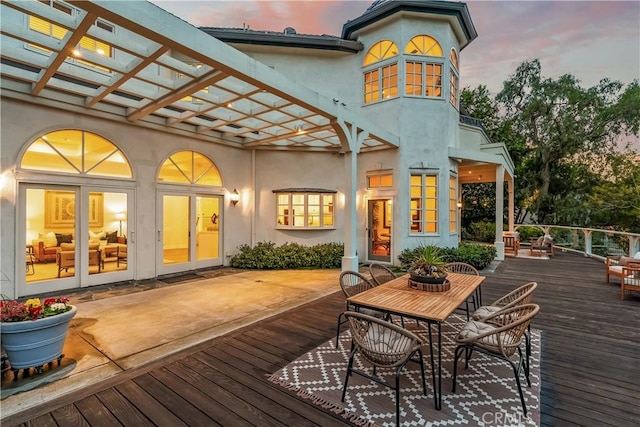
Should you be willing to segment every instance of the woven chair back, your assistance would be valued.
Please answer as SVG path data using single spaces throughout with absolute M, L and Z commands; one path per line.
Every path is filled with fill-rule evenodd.
M 469 341 L 473 344 L 486 350 L 507 357 L 511 356 L 516 352 L 531 321 L 539 311 L 539 306 L 535 304 L 523 304 L 501 310 L 488 317 L 483 320 L 484 323 L 488 323 L 497 326 L 492 331 L 479 335 Z
M 463 274 L 474 275 L 480 275 L 477 269 L 471 265 L 467 263 L 461 262 L 451 262 L 446 264 L 445 263 L 445 267 L 448 272 Z
M 357 312 L 344 312 L 348 320 L 355 349 L 363 358 L 375 366 L 387 368 L 401 366 L 411 357 L 413 353 L 423 345 L 422 340 L 413 333 L 395 324 Z
M 339 279 L 341 288 L 343 292 L 347 298 L 369 289 L 373 288 L 373 284 L 363 275 L 357 272 L 351 271 L 345 271 L 340 274 Z
M 384 265 L 376 263 L 369 264 L 369 271 L 375 286 L 377 286 L 387 282 L 396 278 L 396 276 L 389 268 Z
M 533 293 L 537 286 L 537 282 L 530 282 L 526 284 L 519 287 L 500 298 L 490 305 L 505 308 L 507 308 L 519 305 L 532 303 L 533 299 Z

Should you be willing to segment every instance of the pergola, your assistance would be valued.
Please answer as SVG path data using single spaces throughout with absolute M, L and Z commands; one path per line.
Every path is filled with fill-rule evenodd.
M 9 1 L 1 2 L 2 96 L 46 104 L 73 111 L 127 120 L 136 124 L 189 135 L 202 141 L 233 146 L 241 149 L 294 150 L 344 153 L 347 172 L 345 250 L 346 268 L 357 266 L 356 247 L 356 155 L 361 152 L 399 147 L 399 138 L 334 101 L 289 79 L 282 74 L 236 50 L 177 17 L 146 1 L 68 1 L 76 10 L 67 14 L 39 1 Z M 29 29 L 28 17 L 37 17 L 58 30 L 57 37 Z M 106 48 L 91 50 L 76 48 L 87 39 Z

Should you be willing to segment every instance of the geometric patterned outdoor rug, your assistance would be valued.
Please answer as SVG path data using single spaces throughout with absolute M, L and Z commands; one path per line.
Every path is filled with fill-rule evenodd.
M 453 425 L 488 426 L 538 426 L 540 417 L 540 332 L 532 328 L 532 347 L 530 379 L 532 387 L 528 388 L 522 372 L 521 380 L 529 417 L 524 417 L 512 368 L 507 362 L 477 352 L 473 353 L 468 369 L 464 370 L 464 360 L 459 361 L 456 394 L 451 392 L 452 380 L 453 355 L 457 333 L 466 322 L 466 317 L 453 315 L 442 326 L 442 410 L 436 410 L 434 404 L 427 330 L 423 322 L 420 327 L 405 320 L 405 326 L 421 337 L 425 343 L 423 350 L 427 388 L 427 395 L 423 396 L 418 363 L 409 362 L 403 369 L 400 382 L 401 415 L 400 420 L 402 426 L 436 426 Z M 268 380 L 341 415 L 356 425 L 371 426 L 395 426 L 395 391 L 355 374 L 350 378 L 345 401 L 341 402 L 342 388 L 349 356 L 351 339 L 348 330 L 340 335 L 340 344 L 336 350 L 335 338 L 305 354 L 270 376 Z M 378 369 L 376 373 L 388 383 L 394 384 L 395 371 Z M 370 366 L 356 357 L 354 365 L 361 369 L 365 368 L 371 373 Z M 432 327 L 434 341 L 437 331 Z

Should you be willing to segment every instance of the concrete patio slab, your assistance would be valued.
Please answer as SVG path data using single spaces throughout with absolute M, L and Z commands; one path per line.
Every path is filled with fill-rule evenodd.
M 330 294 L 339 290 L 339 270 L 288 270 L 284 271 L 250 271 L 159 287 L 151 287 L 143 291 L 120 292 L 115 296 L 83 302 L 83 298 L 71 298 L 78 309 L 65 344 L 62 366 L 46 367 L 44 373 L 15 381 L 3 378 L 0 408 L 3 417 L 25 410 L 138 367 L 253 323 Z

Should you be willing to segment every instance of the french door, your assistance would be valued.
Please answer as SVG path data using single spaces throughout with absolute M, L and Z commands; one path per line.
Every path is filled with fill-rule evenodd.
M 222 256 L 222 196 L 214 195 L 160 191 L 159 195 L 157 239 L 158 252 L 157 265 L 158 274 L 161 275 L 222 265 L 223 261 Z
M 18 260 L 24 260 L 17 264 L 16 279 L 18 296 L 23 296 L 114 282 L 134 279 L 134 257 L 125 255 L 135 253 L 135 228 L 129 218 L 134 218 L 133 189 L 117 189 L 102 186 L 66 185 L 46 185 L 34 183 L 20 183 L 19 187 L 17 227 L 19 231 L 16 238 Z
M 391 200 L 383 199 L 376 199 L 374 200 L 368 200 L 367 209 L 367 237 L 367 252 L 368 260 L 373 261 L 391 262 L 391 256 L 392 240 L 391 236 L 392 224 L 392 207 Z

